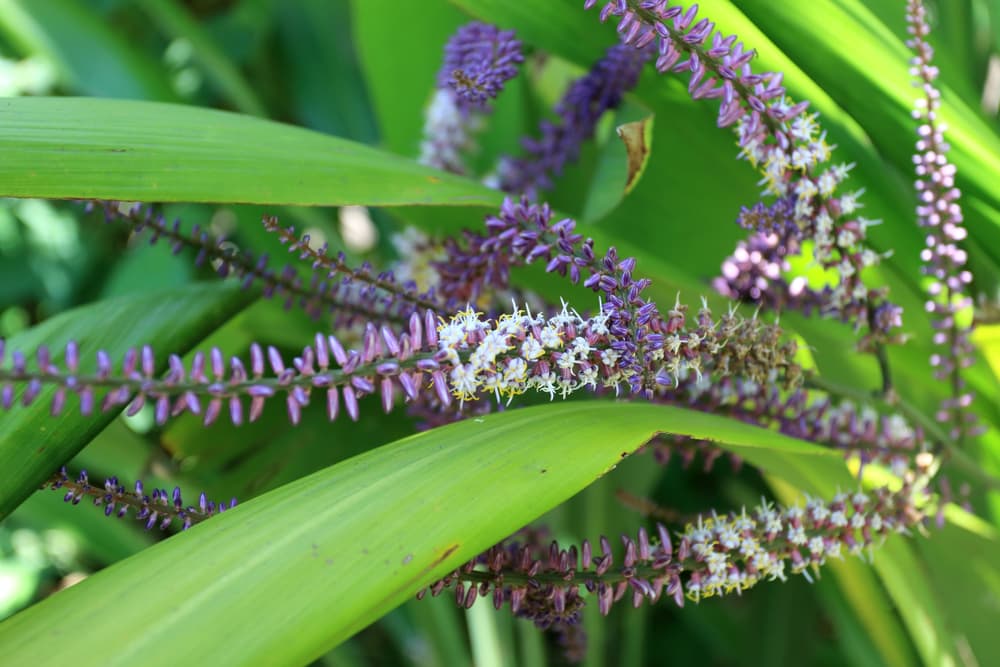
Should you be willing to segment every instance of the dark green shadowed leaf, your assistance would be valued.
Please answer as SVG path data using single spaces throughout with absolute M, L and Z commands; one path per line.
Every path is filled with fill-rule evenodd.
M 501 195 L 478 184 L 357 143 L 295 127 L 224 112 L 180 106 L 119 100 L 42 98 L 0 100 L 0 150 L 6 158 L 0 163 L 0 196 L 308 205 L 497 205 Z
M 351 36 L 350 3 L 321 0 L 275 3 L 275 26 L 280 40 L 281 58 L 287 70 L 288 103 L 300 124 L 328 133 L 372 144 L 377 137 L 376 124 L 370 105 L 368 92 L 355 55 L 356 47 Z
M 842 626 L 839 631 L 850 631 L 859 625 L 866 636 L 854 639 L 852 643 L 859 641 L 864 642 L 863 652 L 870 664 L 906 665 L 915 663 L 915 656 L 900 620 L 894 612 L 892 599 L 879 583 L 876 572 L 869 564 L 855 558 L 830 561 L 821 576 L 831 578 L 839 592 L 829 591 L 824 597 L 838 597 L 831 612 L 835 617 L 835 622 Z M 799 494 L 797 490 L 785 483 L 771 478 L 770 485 L 778 499 L 786 503 L 794 502 Z M 886 557 L 880 553 L 876 557 Z
M 0 624 L 0 652 L 14 664 L 69 661 L 80 655 L 105 655 L 114 663 L 175 664 L 203 663 L 297 665 L 312 660 L 412 596 L 418 589 L 560 503 L 612 469 L 656 432 L 665 431 L 724 441 L 727 447 L 756 464 L 776 464 L 774 473 L 792 481 L 846 474 L 839 454 L 723 418 L 665 406 L 590 401 L 521 409 L 469 420 L 398 441 L 286 485 L 116 565 Z M 108 617 L 115 622 L 95 624 L 94 619 Z
M 171 0 L 140 0 L 139 4 L 154 23 L 164 32 L 172 38 L 185 40 L 190 44 L 197 62 L 215 87 L 237 111 L 256 116 L 267 116 L 266 110 L 252 88 L 235 65 L 213 40 L 211 35 L 182 5 Z
M 119 34 L 92 8 L 80 0 L 0 0 L 0 31 L 24 52 L 39 55 L 54 66 L 62 83 L 75 93 L 99 96 L 166 101 L 175 101 L 177 97 L 164 73 L 146 52 L 135 48 L 124 36 Z
M 94 356 L 99 349 L 106 349 L 117 366 L 128 347 L 149 343 L 158 353 L 160 367 L 165 366 L 168 353 L 183 353 L 243 308 L 254 296 L 231 285 L 200 284 L 162 292 L 107 300 L 66 312 L 18 335 L 7 341 L 8 359 L 11 350 L 20 350 L 28 356 L 41 345 L 49 346 L 55 363 L 62 362 L 65 343 L 74 339 L 80 346 L 81 372 L 94 372 Z M 77 397 L 70 396 L 63 414 L 52 418 L 49 405 L 53 391 L 50 387 L 42 392 L 30 408 L 16 407 L 0 416 L 3 426 L 0 437 L 0 518 L 5 517 L 62 465 L 68 461 L 113 419 L 117 413 L 86 417 L 79 415 Z

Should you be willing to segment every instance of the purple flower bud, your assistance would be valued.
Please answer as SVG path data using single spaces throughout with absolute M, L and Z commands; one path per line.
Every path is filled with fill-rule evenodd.
M 346 386 L 342 389 L 345 408 L 352 421 L 357 421 L 359 417 L 359 408 L 354 388 L 351 386 Z
M 515 39 L 513 31 L 501 31 L 494 26 L 482 23 L 473 22 L 459 28 L 445 47 L 444 61 L 438 76 L 438 87 L 450 89 L 454 94 L 457 106 L 466 113 L 472 110 L 483 111 L 488 109 L 488 102 L 501 92 L 505 82 L 517 75 L 517 65 L 523 61 L 520 42 Z
M 534 198 L 538 190 L 551 188 L 553 178 L 560 175 L 565 166 L 578 158 L 581 144 L 592 137 L 598 122 L 606 110 L 618 108 L 625 93 L 636 85 L 643 65 L 652 54 L 648 49 L 637 50 L 631 46 L 617 45 L 609 49 L 604 57 L 596 63 L 588 74 L 573 83 L 555 109 L 560 121 L 555 123 L 544 121 L 539 128 L 541 136 L 538 140 L 524 141 L 523 145 L 529 156 L 525 158 L 504 158 L 499 167 L 500 190 L 515 194 L 527 194 Z

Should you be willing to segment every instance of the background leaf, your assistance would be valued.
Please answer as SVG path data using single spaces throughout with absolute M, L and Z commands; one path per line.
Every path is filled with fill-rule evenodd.
M 311 205 L 367 204 L 372 205 L 426 204 L 495 206 L 500 200 L 498 194 L 476 183 L 428 168 L 357 143 L 290 126 L 212 110 L 131 101 L 94 99 L 18 98 L 0 101 L 0 148 L 7 156 L 0 168 L 0 196 Z

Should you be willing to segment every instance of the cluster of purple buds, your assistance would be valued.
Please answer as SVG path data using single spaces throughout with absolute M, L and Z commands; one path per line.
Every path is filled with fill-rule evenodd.
M 445 46 L 444 59 L 438 75 L 438 88 L 450 90 L 454 96 L 456 106 L 464 112 L 488 110 L 490 100 L 495 99 L 503 89 L 505 83 L 517 75 L 519 65 L 524 60 L 521 50 L 521 44 L 515 37 L 514 31 L 501 31 L 495 26 L 478 22 L 472 22 L 459 28 Z
M 422 599 L 429 591 L 434 598 L 453 586 L 455 600 L 460 607 L 471 608 L 479 597 L 490 595 L 495 609 L 499 611 L 507 603 L 515 617 L 531 621 L 537 628 L 555 635 L 566 659 L 571 664 L 579 663 L 586 656 L 587 637 L 582 627 L 582 611 L 586 603 L 577 588 L 565 589 L 559 586 L 541 584 L 524 586 L 505 587 L 480 575 L 484 567 L 501 578 L 504 572 L 516 571 L 523 576 L 534 576 L 544 579 L 545 575 L 540 574 L 547 564 L 553 571 L 567 566 L 560 561 L 567 560 L 571 553 L 576 557 L 575 546 L 570 552 L 560 550 L 557 543 L 546 544 L 548 529 L 528 526 L 519 531 L 515 537 L 495 546 L 447 576 L 417 593 L 418 599 Z
M 898 477 L 913 468 L 916 457 L 930 448 L 921 427 L 912 425 L 900 414 L 882 415 L 870 406 L 860 406 L 848 400 L 839 401 L 801 388 L 787 391 L 746 378 L 730 377 L 711 379 L 687 374 L 676 387 L 657 396 L 656 400 L 725 416 L 778 431 L 789 436 L 843 451 L 846 457 L 858 459 L 862 465 L 873 463 L 887 465 Z M 655 448 L 658 459 L 667 462 L 670 451 L 666 448 L 680 449 L 680 454 L 686 459 L 701 449 L 708 466 L 721 451 L 715 448 L 715 456 L 710 449 L 672 442 Z
M 916 54 L 911 61 L 911 74 L 924 95 L 918 101 L 912 116 L 920 122 L 914 160 L 917 177 L 915 185 L 918 195 L 917 222 L 926 232 L 926 247 L 921 254 L 925 274 L 931 278 L 926 305 L 927 311 L 932 315 L 935 332 L 933 340 L 940 350 L 932 355 L 931 362 L 936 378 L 951 385 L 952 396 L 943 402 L 937 416 L 939 421 L 951 424 L 951 436 L 955 438 L 975 431 L 975 414 L 969 410 L 973 396 L 966 388 L 961 371 L 974 363 L 974 351 L 969 338 L 970 328 L 958 323 L 959 311 L 971 309 L 972 301 L 966 292 L 973 276 L 965 267 L 968 255 L 959 245 L 967 236 L 955 181 L 956 169 L 946 158 L 950 147 L 943 136 L 947 126 L 937 118 L 941 95 L 934 85 L 939 70 L 932 63 L 933 49 L 926 40 L 930 30 L 926 18 L 926 10 L 920 0 L 909 0 L 907 7 L 908 31 L 912 37 L 906 43 Z
M 329 254 L 327 244 L 313 248 L 309 234 L 298 236 L 293 226 L 283 227 L 275 216 L 264 216 L 263 221 L 264 228 L 277 235 L 280 242 L 288 247 L 288 252 L 295 254 L 300 261 L 308 262 L 313 275 L 313 291 L 324 293 L 323 287 L 329 284 L 338 285 L 346 293 L 347 287 L 359 284 L 359 288 L 350 293 L 352 298 L 349 302 L 375 304 L 392 317 L 373 317 L 368 320 L 377 322 L 389 320 L 405 323 L 411 314 L 421 309 L 448 309 L 452 304 L 439 299 L 433 287 L 421 293 L 413 281 L 399 281 L 391 271 L 376 272 L 368 261 L 353 269 L 342 252 L 334 256 Z M 315 287 L 318 282 L 321 288 Z
M 522 198 L 518 203 L 508 197 L 497 215 L 486 219 L 487 234 L 466 233 L 464 248 L 454 241 L 446 245 L 447 259 L 437 265 L 442 276 L 441 295 L 458 300 L 478 298 L 485 286 L 506 287 L 512 267 L 545 261 L 546 270 L 568 277 L 573 284 L 581 282 L 602 296 L 608 330 L 615 339 L 612 346 L 631 393 L 651 396 L 658 386 L 673 385 L 682 371 L 688 369 L 697 374 L 715 369 L 724 374 L 738 374 L 764 381 L 776 370 L 791 384 L 797 381 L 797 368 L 792 361 L 794 344 L 780 342 L 780 330 L 757 321 L 741 319 L 731 312 L 716 323 L 706 304 L 698 313 L 697 328 L 686 332 L 686 307 L 679 303 L 665 316 L 641 293 L 651 284 L 647 278 L 634 277 L 635 258 L 620 258 L 613 247 L 602 257 L 595 256 L 593 240 L 576 233 L 576 223 L 569 218 L 553 222 L 551 209 L 545 204 L 533 204 Z
M 755 54 L 753 50 L 746 50 L 734 35 L 726 36 L 715 32 L 715 23 L 705 17 L 695 22 L 699 6 L 693 4 L 686 12 L 681 5 L 671 5 L 665 0 L 614 0 L 606 3 L 599 14 L 602 22 L 613 16 L 619 18 L 618 31 L 624 44 L 643 50 L 654 43 L 657 56 L 654 67 L 660 72 L 690 72 L 689 92 L 696 99 L 721 99 L 718 126 L 727 128 L 741 121 L 741 147 L 764 143 L 772 133 L 776 142 L 788 144 L 788 137 L 781 131 L 783 123 L 801 114 L 809 103 L 787 104 L 779 73 L 755 74 L 748 66 Z M 597 0 L 586 0 L 584 7 L 588 9 L 598 4 Z
M 865 246 L 866 227 L 873 223 L 858 215 L 860 191 L 837 196 L 836 189 L 846 178 L 852 165 L 841 164 L 820 170 L 830 158 L 831 149 L 814 115 L 805 115 L 808 102 L 791 103 L 785 94 L 780 73 L 753 73 L 750 64 L 755 52 L 745 49 L 735 36 L 715 32 L 715 24 L 706 17 L 696 21 L 698 5 L 686 9 L 663 0 L 613 0 L 603 5 L 601 21 L 618 16 L 618 29 L 624 43 L 643 50 L 654 42 L 659 55 L 655 65 L 659 72 L 690 72 L 688 89 L 693 98 L 721 99 L 717 125 L 723 127 L 736 126 L 742 156 L 761 172 L 765 195 L 793 198 L 797 238 L 814 240 L 814 257 L 822 267 L 836 271 L 839 281 L 823 294 L 823 311 L 870 326 L 877 320 L 870 315 L 885 295 L 865 287 L 861 275 L 864 269 L 879 262 L 880 256 Z M 872 331 L 875 341 L 890 339 L 888 331 Z M 585 9 L 597 4 L 596 0 L 586 0 Z M 881 318 L 877 321 L 894 322 L 896 318 Z
M 547 547 L 513 541 L 496 545 L 427 588 L 433 596 L 454 587 L 457 602 L 468 609 L 481 597 L 490 597 L 497 610 L 508 604 L 514 614 L 526 614 L 545 623 L 575 621 L 583 604 L 582 588 L 596 597 L 600 613 L 607 616 L 614 602 L 627 598 L 636 608 L 646 601 L 653 603 L 666 596 L 682 607 L 686 599 L 696 602 L 717 595 L 740 593 L 764 580 L 785 579 L 789 573 L 807 577 L 831 558 L 842 558 L 846 554 L 860 556 L 891 534 L 906 533 L 922 524 L 925 515 L 913 503 L 914 489 L 906 484 L 895 493 L 884 487 L 869 493 L 837 494 L 830 502 L 809 498 L 804 506 L 777 507 L 765 501 L 751 511 L 697 518 L 673 537 L 665 526 L 658 524 L 654 539 L 641 527 L 636 540 L 623 535 L 624 553 L 618 566 L 609 540 L 602 537 L 597 548 L 589 542 L 563 549 L 554 541 Z
M 487 180 L 503 191 L 517 195 L 537 196 L 538 191 L 552 188 L 552 178 L 560 175 L 564 167 L 577 159 L 582 144 L 593 136 L 598 123 L 605 112 L 620 106 L 626 92 L 636 87 L 642 68 L 652 55 L 651 49 L 638 50 L 625 45 L 615 45 L 581 78 L 573 82 L 554 110 L 558 121 L 543 120 L 540 125 L 538 138 L 526 138 L 521 142 L 528 156 L 521 158 L 504 157 L 499 163 L 496 176 Z
M 115 477 L 108 478 L 102 486 L 92 485 L 87 472 L 83 470 L 75 479 L 69 476 L 64 467 L 47 481 L 45 486 L 54 490 L 65 490 L 64 501 L 76 505 L 85 497 L 92 497 L 94 506 L 103 506 L 105 516 L 125 517 L 131 511 L 147 530 L 157 527 L 164 531 L 177 520 L 183 530 L 236 506 L 237 502 L 234 497 L 229 503 L 215 503 L 207 499 L 205 494 L 201 492 L 197 506 L 185 505 L 180 488 L 176 486 L 172 492 L 155 488 L 148 493 L 141 481 L 136 481 L 133 489 L 128 489 Z
M 376 274 L 367 263 L 356 269 L 349 268 L 342 253 L 335 257 L 327 255 L 325 248 L 311 249 L 308 236 L 296 237 L 292 228 L 282 228 L 274 217 L 267 216 L 262 220 L 266 228 L 279 234 L 281 241 L 289 246 L 289 251 L 298 253 L 300 259 L 310 261 L 310 278 L 305 282 L 294 265 L 286 265 L 279 271 L 272 270 L 267 253 L 258 257 L 239 249 L 222 237 L 215 237 L 197 224 L 188 232 L 183 231 L 179 219 L 170 223 L 151 207 L 138 204 L 123 206 L 119 201 L 88 202 L 88 207 L 101 207 L 107 222 L 119 221 L 129 226 L 135 234 L 148 234 L 150 245 L 162 240 L 169 242 L 175 255 L 188 248 L 196 252 L 195 266 L 211 263 L 220 277 L 238 278 L 245 290 L 259 283 L 266 298 L 281 297 L 287 310 L 297 305 L 315 319 L 332 312 L 336 327 L 348 327 L 360 321 L 405 323 L 415 308 L 440 306 L 432 292 L 420 294 L 412 283 L 398 283 L 389 272 Z
M 523 62 L 520 42 L 516 40 L 513 31 L 502 31 L 491 25 L 474 22 L 460 28 L 446 44 L 443 64 L 438 75 L 438 88 L 426 114 L 423 139 L 419 163 L 456 173 L 466 174 L 463 155 L 475 147 L 473 136 L 482 126 L 482 115 L 490 111 L 489 102 L 501 92 L 506 81 L 517 75 L 517 65 Z
M 283 392 L 291 423 L 298 423 L 314 392 L 324 393 L 328 417 L 336 420 L 342 406 L 353 420 L 359 419 L 359 398 L 378 392 L 385 412 L 392 410 L 399 392 L 410 402 L 426 389 L 432 389 L 441 405 L 478 400 L 482 396 L 495 396 L 498 402 L 531 390 L 563 398 L 584 388 L 593 391 L 632 383 L 632 369 L 622 364 L 632 338 L 621 339 L 613 329 L 623 316 L 606 307 L 587 319 L 564 305 L 561 311 L 549 317 L 516 309 L 493 320 L 468 308 L 440 322 L 433 311 L 412 315 L 405 330 L 397 334 L 388 326 L 366 325 L 360 350 L 347 350 L 336 336 L 319 334 L 290 364 L 276 347 L 251 344 L 248 364 L 235 355 L 227 360 L 219 348 L 193 354 L 188 364 L 175 354 L 168 357 L 166 375 L 158 374 L 161 367 L 150 345 L 126 350 L 117 372 L 107 351 L 96 351 L 92 370 L 82 368 L 79 346 L 74 340 L 66 344 L 60 365 L 45 345 L 37 348 L 33 368 L 21 352 L 13 351 L 7 364 L 0 339 L 0 406 L 32 405 L 47 385 L 55 388 L 49 399 L 52 414 L 63 412 L 70 394 L 77 394 L 82 415 L 125 408 L 131 416 L 150 403 L 157 424 L 184 413 L 200 415 L 208 426 L 226 412 L 236 426 L 246 421 L 245 399 L 249 399 L 249 422 L 258 419 L 267 400 Z M 657 386 L 672 386 L 681 372 L 735 374 L 775 380 L 776 368 L 784 368 L 787 381 L 797 368 L 790 360 L 795 348 L 781 342 L 778 329 L 730 314 L 715 323 L 706 307 L 699 314 L 697 328 L 685 329 L 684 308 L 678 305 L 664 324 L 663 344 L 644 356 L 643 376 L 654 378 Z M 25 387 L 19 397 L 15 388 Z
M 733 300 L 752 303 L 779 313 L 787 309 L 808 313 L 823 306 L 823 302 L 814 291 L 808 289 L 804 278 L 786 279 L 785 274 L 790 268 L 789 257 L 796 255 L 802 249 L 796 236 L 782 235 L 777 232 L 758 232 L 739 242 L 735 251 L 722 264 L 721 275 L 713 280 L 713 286 L 719 294 Z
M 673 460 L 679 460 L 683 469 L 688 470 L 698 461 L 703 473 L 710 473 L 715 465 L 727 453 L 712 441 L 681 435 L 664 433 L 657 435 L 644 446 L 652 455 L 658 464 L 666 466 Z M 645 516 L 652 516 L 656 513 L 654 505 L 648 504 L 645 509 L 636 502 L 625 503 L 640 512 Z M 742 457 L 729 452 L 728 457 L 734 472 L 739 471 L 744 463 Z
M 462 244 L 452 238 L 445 241 L 445 258 L 434 265 L 440 276 L 439 288 L 441 296 L 457 301 L 475 302 L 488 290 L 495 291 L 510 286 L 510 273 L 512 269 L 540 260 L 547 261 L 546 270 L 569 276 L 572 282 L 578 283 L 584 271 L 592 270 L 597 267 L 592 240 L 575 232 L 576 222 L 568 218 L 552 222 L 553 212 L 547 203 L 536 204 L 523 197 L 518 199 L 506 197 L 496 216 L 488 216 L 485 221 L 486 233 L 464 231 Z
M 822 300 L 817 298 L 815 292 L 808 289 L 805 279 L 800 277 L 787 282 L 785 275 L 790 269 L 789 258 L 798 255 L 802 250 L 798 227 L 794 218 L 792 198 L 784 197 L 769 205 L 759 202 L 752 207 L 743 207 L 738 217 L 739 226 L 752 232 L 747 240 L 739 242 L 736 251 L 722 264 L 722 275 L 714 280 L 713 285 L 720 294 L 734 300 L 754 303 L 779 312 L 786 308 L 807 312 L 822 306 Z

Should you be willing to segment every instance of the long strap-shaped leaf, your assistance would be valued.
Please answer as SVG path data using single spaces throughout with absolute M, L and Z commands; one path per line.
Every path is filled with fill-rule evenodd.
M 354 142 L 308 130 L 236 114 L 186 106 L 121 100 L 70 98 L 17 98 L 0 100 L 0 196 L 274 204 L 328 206 L 355 204 L 386 206 L 420 204 L 496 206 L 501 195 L 473 181 L 421 166 L 413 161 Z
M 113 566 L 0 624 L 0 653 L 9 664 L 70 664 L 81 656 L 101 656 L 104 664 L 157 664 L 300 665 L 309 662 L 413 595 L 418 589 L 581 490 L 660 430 L 734 442 L 733 450 L 759 464 L 777 463 L 775 473 L 811 487 L 809 475 L 828 480 L 846 474 L 839 454 L 723 418 L 665 406 L 600 402 L 580 402 L 515 410 L 466 421 L 401 440 L 359 456 L 275 490 Z

